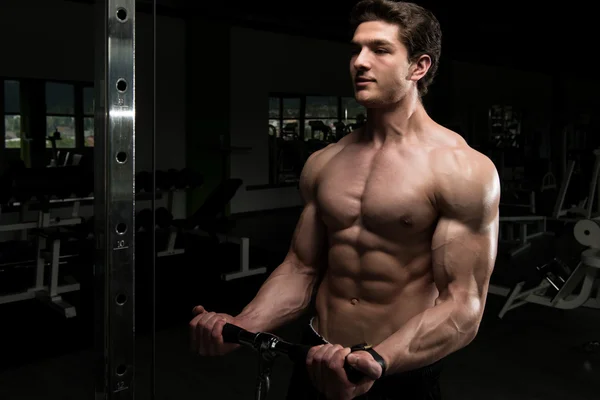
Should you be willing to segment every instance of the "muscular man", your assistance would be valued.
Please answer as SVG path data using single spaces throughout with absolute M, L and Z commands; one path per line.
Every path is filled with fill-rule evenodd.
M 462 137 L 431 120 L 421 101 L 434 76 L 439 62 L 441 34 L 439 24 L 431 13 L 415 4 L 378 0 L 363 0 L 355 6 L 353 44 L 356 50 L 349 63 L 357 101 L 368 109 L 366 125 L 314 154 L 307 161 L 301 174 L 301 192 L 305 202 L 287 257 L 262 286 L 257 295 L 237 317 L 209 312 L 198 306 L 191 324 L 195 349 L 202 355 L 224 354 L 235 347 L 223 344 L 221 330 L 226 321 L 253 331 L 271 331 L 298 318 L 310 308 L 314 289 L 314 314 L 304 339 L 312 347 L 304 365 L 297 367 L 290 384 L 288 399 L 356 399 L 440 399 L 439 378 L 441 359 L 469 344 L 476 336 L 483 313 L 497 249 L 499 181 L 495 167 L 489 159 L 469 147 Z M 356 385 L 348 381 L 343 369 L 344 360 L 368 376 Z M 349 348 L 361 342 L 373 346 L 368 352 Z

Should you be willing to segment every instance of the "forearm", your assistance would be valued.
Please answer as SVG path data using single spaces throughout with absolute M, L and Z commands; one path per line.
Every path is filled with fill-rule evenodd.
M 244 322 L 245 327 L 253 331 L 272 331 L 298 318 L 307 309 L 310 304 L 313 289 L 317 279 L 317 274 L 315 269 L 308 267 L 295 265 L 293 262 L 287 261 L 276 268 L 262 286 L 255 297 L 242 311 L 236 318 Z
M 465 302 L 450 301 L 440 303 L 409 320 L 403 327 L 374 348 L 384 358 L 388 365 L 386 375 L 420 368 L 431 364 L 458 350 L 471 342 L 476 335 L 480 319 L 478 311 L 474 310 L 473 306 Z

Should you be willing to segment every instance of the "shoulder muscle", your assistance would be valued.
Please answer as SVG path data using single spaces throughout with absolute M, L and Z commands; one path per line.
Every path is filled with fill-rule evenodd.
M 500 197 L 500 184 L 497 171 L 492 161 L 484 155 L 467 146 L 438 150 L 433 158 L 433 167 L 436 184 L 436 200 L 443 216 L 468 222 L 474 227 L 478 226 L 483 227 L 492 222 L 497 216 Z

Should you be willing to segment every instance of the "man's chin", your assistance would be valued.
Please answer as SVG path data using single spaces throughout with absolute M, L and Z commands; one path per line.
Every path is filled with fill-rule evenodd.
M 373 96 L 365 95 L 367 94 L 357 93 L 356 95 L 356 99 L 357 103 L 366 108 L 377 108 L 379 103 Z
M 362 105 L 365 105 L 365 103 L 369 103 L 372 96 L 371 96 L 363 91 L 359 91 L 355 93 L 355 97 L 357 102 Z

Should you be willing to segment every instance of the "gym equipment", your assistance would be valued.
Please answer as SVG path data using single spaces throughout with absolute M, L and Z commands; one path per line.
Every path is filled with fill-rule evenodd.
M 164 207 L 156 208 L 155 215 L 155 219 L 156 225 L 153 230 L 152 223 L 152 210 L 148 208 L 139 211 L 136 215 L 136 231 L 138 232 L 142 230 L 149 233 L 156 232 L 156 228 L 157 228 L 168 233 L 167 243 L 164 249 L 156 253 L 158 257 L 170 256 L 178 254 L 183 254 L 186 250 L 174 248 L 178 237 L 178 235 L 181 231 L 181 224 L 177 224 L 174 220 L 173 216 L 169 210 Z
M 270 333 L 262 332 L 252 333 L 232 324 L 226 323 L 223 328 L 222 333 L 224 342 L 243 345 L 248 347 L 257 352 L 259 357 L 259 367 L 255 397 L 256 400 L 262 400 L 267 398 L 270 387 L 270 376 L 276 357 L 280 355 L 286 355 L 292 362 L 302 365 L 305 363 L 306 358 L 311 346 L 291 343 L 283 340 L 275 335 Z M 355 369 L 345 361 L 344 369 L 350 382 L 355 383 L 359 382 L 364 376 L 361 372 Z
M 167 231 L 168 235 L 167 243 L 164 249 L 158 252 L 157 253 L 157 257 L 162 257 L 175 255 L 185 253 L 184 249 L 175 248 L 175 245 L 182 226 L 176 223 L 170 211 L 164 207 L 158 207 L 155 212 L 155 219 L 156 225 L 153 230 L 152 223 L 152 210 L 148 208 L 139 211 L 136 215 L 136 232 L 145 231 L 143 232 L 155 233 L 157 228 L 163 231 Z
M 542 178 L 539 188 L 535 193 L 534 197 L 535 203 L 535 213 L 549 217 L 551 218 L 557 197 L 558 189 L 555 177 L 551 172 L 547 172 Z
M 78 215 L 80 206 L 81 199 L 66 199 L 68 200 L 56 201 L 49 201 L 39 212 L 37 221 L 21 221 L 17 223 L 4 225 L 0 225 L 0 232 L 4 232 L 21 231 L 23 239 L 24 241 L 28 230 L 39 228 L 38 229 L 66 226 L 71 226 L 81 224 L 82 220 Z M 52 218 L 49 208 L 50 205 L 66 205 L 72 203 L 72 218 Z M 14 203 L 21 208 L 19 211 L 22 219 L 24 214 L 28 211 L 29 204 L 24 204 Z
M 249 238 L 244 237 L 238 238 L 228 234 L 232 227 L 232 222 L 224 217 L 225 207 L 231 200 L 243 182 L 241 179 L 231 178 L 221 182 L 207 198 L 200 208 L 189 218 L 185 221 L 186 232 L 191 233 L 204 234 L 215 239 L 220 243 L 232 243 L 240 246 L 240 267 L 239 271 L 222 275 L 222 279 L 228 281 L 260 274 L 266 273 L 266 267 L 261 267 L 250 269 L 249 264 L 249 256 L 250 242 Z
M 176 190 L 192 189 L 202 186 L 204 182 L 202 175 L 194 172 L 188 168 L 183 168 L 182 170 L 170 169 L 166 171 L 157 170 L 155 175 L 157 191 L 164 192 L 170 192 Z M 136 187 L 136 193 L 141 193 L 142 191 L 148 193 L 152 192 L 152 173 L 147 171 L 142 171 L 137 173 L 135 177 Z
M 266 267 L 250 268 L 249 262 L 250 256 L 250 238 L 236 236 L 229 234 L 234 225 L 232 221 L 224 216 L 226 207 L 243 183 L 240 179 L 231 178 L 221 182 L 209 195 L 204 202 L 193 215 L 186 219 L 175 219 L 171 213 L 172 205 L 171 191 L 169 194 L 168 207 L 158 207 L 155 212 L 156 227 L 152 228 L 152 211 L 148 209 L 142 209 L 136 215 L 136 231 L 152 232 L 157 228 L 169 234 L 165 248 L 157 252 L 157 257 L 164 257 L 185 253 L 184 249 L 175 247 L 180 234 L 190 234 L 210 237 L 218 244 L 232 243 L 240 246 L 240 267 L 238 271 L 221 275 L 223 280 L 228 281 L 245 277 L 266 273 Z
M 310 139 L 306 141 L 294 139 L 289 140 L 283 137 L 275 139 L 276 151 L 274 160 L 276 163 L 276 174 L 274 183 L 294 183 L 298 181 L 303 165 L 310 154 L 322 148 L 326 147 L 327 143 L 316 139 Z
M 522 147 L 521 123 L 521 114 L 511 106 L 495 105 L 489 109 L 488 118 L 490 140 L 496 148 L 518 148 Z
M 553 173 L 549 172 L 547 172 L 542 178 L 541 191 L 552 190 L 556 189 L 557 187 L 556 179 Z
M 66 228 L 78 226 L 85 226 L 85 221 L 79 215 L 80 201 L 73 201 L 71 218 L 60 219 L 51 217 L 49 206 L 43 207 L 38 213 L 38 220 L 7 225 L 0 225 L 0 232 L 21 231 L 23 240 L 31 233 L 35 239 L 35 281 L 34 285 L 19 293 L 13 293 L 0 296 L 0 304 L 16 302 L 35 298 L 49 305 L 67 318 L 76 317 L 76 311 L 74 307 L 63 300 L 61 294 L 80 290 L 80 285 L 73 278 L 69 278 L 69 283 L 61 286 L 58 281 L 59 273 L 59 267 L 64 261 L 65 257 L 60 257 L 61 241 L 81 238 L 80 233 L 75 230 L 63 230 Z M 44 282 L 46 265 L 50 265 L 50 279 L 48 283 Z M 27 209 L 28 205 L 24 203 L 21 207 L 21 216 Z M 53 203 L 67 205 L 69 200 Z
M 110 400 L 116 399 L 125 400 L 134 398 L 135 354 L 135 306 L 136 301 L 135 284 L 135 191 L 136 158 L 135 137 L 136 99 L 135 52 L 136 2 L 132 0 L 108 0 L 95 3 L 95 77 L 94 170 L 96 174 L 94 212 L 95 226 L 94 294 L 95 366 L 95 397 Z M 155 164 L 155 126 L 153 126 L 151 150 L 153 167 Z M 156 99 L 153 95 L 153 107 Z
M 72 318 L 76 316 L 76 311 L 75 307 L 63 300 L 60 294 L 80 290 L 80 284 L 76 282 L 73 278 L 70 278 L 71 284 L 59 285 L 58 281 L 59 275 L 59 268 L 61 256 L 61 242 L 73 238 L 73 233 L 62 231 L 57 229 L 53 231 L 43 230 L 37 231 L 38 241 L 38 247 L 36 277 L 36 282 L 35 287 L 30 290 L 34 293 L 36 298 L 44 302 L 56 311 L 68 318 Z M 50 263 L 50 283 L 44 284 L 44 272 L 46 263 Z M 49 244 L 49 248 L 45 247 Z
M 46 138 L 51 144 L 52 151 L 53 157 L 51 160 L 50 166 L 52 167 L 56 167 L 59 165 L 58 154 L 56 143 L 56 142 L 61 140 L 61 135 L 57 128 L 55 131 L 52 135 L 50 135 Z
M 596 250 L 600 245 L 600 230 L 595 219 L 591 219 L 594 194 L 597 187 L 598 173 L 600 169 L 600 152 L 595 149 L 594 154 L 596 159 L 587 197 L 577 206 L 567 209 L 563 209 L 566 194 L 575 166 L 575 161 L 570 162 L 556 199 L 552 217 L 561 221 L 576 221 L 573 232 L 577 242 L 589 248 L 581 253 L 579 263 L 571 273 L 562 266 L 560 260 L 555 260 L 551 263 L 538 266 L 537 270 L 542 274 L 542 280 L 539 284 L 527 289 L 528 282 L 523 281 L 519 282 L 511 289 L 495 285 L 490 285 L 490 293 L 508 297 L 499 315 L 501 319 L 508 311 L 528 303 L 532 303 L 564 309 L 569 309 L 581 306 L 600 308 L 600 291 L 594 296 L 593 291 L 597 289 L 596 274 L 600 264 L 600 255 Z M 545 217 L 537 216 L 517 217 L 516 221 L 521 225 L 520 246 L 510 254 L 515 255 L 530 246 L 529 240 L 535 236 L 527 234 L 527 228 L 524 222 L 528 220 L 543 220 L 544 225 L 538 232 L 545 232 Z M 550 177 L 545 177 L 542 181 L 549 190 L 556 186 Z M 512 217 L 500 218 L 501 222 L 511 221 Z M 574 295 L 573 291 L 580 287 L 579 293 Z M 501 226 L 501 240 L 505 238 Z
M 499 240 L 504 243 L 517 246 L 510 251 L 510 256 L 514 257 L 530 247 L 532 238 L 552 233 L 546 231 L 546 225 L 548 218 L 552 220 L 558 219 L 566 221 L 565 217 L 592 218 L 592 207 L 594 195 L 600 170 L 600 150 L 594 151 L 596 160 L 588 195 L 578 206 L 562 210 L 566 194 L 575 165 L 573 161 L 569 164 L 568 171 L 556 197 L 551 215 L 527 215 L 505 216 L 500 217 L 500 233 Z M 521 204 L 501 204 L 501 215 L 505 215 L 509 210 L 518 208 L 525 209 L 535 214 L 540 199 L 544 201 L 541 208 L 547 209 L 546 204 L 551 204 L 546 196 L 554 197 L 556 186 L 556 181 L 553 174 L 547 172 L 542 179 L 539 190 L 539 194 L 536 200 L 536 191 L 531 191 L 529 195 L 530 200 Z M 532 225 L 538 225 L 534 233 L 529 233 L 527 228 Z M 518 226 L 519 232 L 516 240 L 514 231 Z
M 553 218 L 560 218 L 572 216 L 589 219 L 594 217 L 600 215 L 600 195 L 595 191 L 600 190 L 598 184 L 598 180 L 600 176 L 600 149 L 596 149 L 592 152 L 595 158 L 591 179 L 588 186 L 588 194 L 576 205 L 569 208 L 563 208 L 568 189 L 572 179 L 576 163 L 574 160 L 569 161 L 565 176 L 563 179 L 555 205 L 553 213 Z
M 542 276 L 541 282 L 533 287 L 526 290 L 527 282 L 523 281 L 519 282 L 511 289 L 490 284 L 489 293 L 508 297 L 500 312 L 498 317 L 503 318 L 507 312 L 528 303 L 532 303 L 562 309 L 573 309 L 581 306 L 593 308 L 600 308 L 600 293 L 597 275 L 600 265 L 600 226 L 600 220 L 583 220 L 574 225 L 574 235 L 579 244 L 588 247 L 580 253 L 580 260 L 572 272 L 559 260 L 554 260 L 550 263 L 536 268 Z M 598 230 L 591 229 L 592 224 L 597 225 Z M 579 293 L 575 292 L 579 287 Z
M 177 255 L 185 253 L 185 249 L 176 247 L 177 240 L 182 230 L 180 225 L 176 225 L 166 228 L 168 233 L 167 240 L 166 244 L 163 250 L 157 252 L 157 257 L 163 257 Z
M 501 196 L 503 200 L 500 204 L 501 209 L 505 208 L 521 210 L 530 212 L 532 214 L 536 214 L 536 206 L 535 191 L 531 190 L 525 190 L 514 189 L 510 190 L 503 190 L 502 194 Z
M 151 209 L 142 209 L 136 213 L 135 222 L 135 228 L 136 232 L 154 232 L 156 228 L 164 231 L 168 231 L 168 239 L 165 248 L 157 253 L 157 257 L 162 257 L 175 255 L 184 253 L 184 249 L 175 248 L 175 244 L 185 224 L 179 221 L 175 221 L 171 212 L 173 206 L 174 196 L 174 192 L 203 185 L 203 175 L 192 172 L 189 168 L 185 168 L 180 171 L 173 169 L 166 171 L 156 171 L 156 175 L 157 199 L 167 194 L 167 206 L 157 208 L 155 212 L 155 220 L 156 226 L 152 227 L 152 213 Z M 139 196 L 142 192 L 147 193 L 152 192 L 152 176 L 150 172 L 143 171 L 136 174 L 136 192 Z
M 545 264 L 536 267 L 536 269 L 542 278 L 546 280 L 550 284 L 549 291 L 557 294 L 564 285 L 568 279 L 572 272 L 566 263 L 559 259 L 555 257 L 553 260 Z
M 46 202 L 53 199 L 57 200 L 68 199 L 74 194 L 80 197 L 88 196 L 93 190 L 93 174 L 87 163 L 82 163 L 78 165 L 50 168 L 24 168 L 16 167 L 10 170 L 1 180 L 2 184 L 3 200 L 2 204 L 19 206 L 22 203 L 29 202 L 34 199 L 40 202 Z
M 311 129 L 311 134 L 310 139 L 314 139 L 316 138 L 320 140 L 329 142 L 329 137 L 332 133 L 332 129 L 322 121 L 318 120 L 316 121 L 309 121 L 308 124 Z
M 500 211 L 499 242 L 509 248 L 509 256 L 514 257 L 526 250 L 530 248 L 532 239 L 547 234 L 546 227 L 547 216 L 540 215 L 536 215 L 536 191 L 517 187 L 513 187 L 508 189 L 504 189 L 502 195 L 503 200 L 500 204 Z
M 526 250 L 530 248 L 532 239 L 544 235 L 550 234 L 546 229 L 546 223 L 547 219 L 545 216 L 529 215 L 524 216 L 514 216 L 500 217 L 499 238 L 500 242 L 510 245 L 516 245 L 516 247 L 512 248 L 509 252 L 510 257 L 514 257 Z M 535 231 L 531 234 L 527 228 L 532 225 L 536 226 Z M 515 229 L 518 228 L 518 234 L 515 236 Z
M 488 292 L 506 297 L 507 299 L 499 314 L 501 319 L 509 311 L 525 304 L 532 303 L 563 309 L 570 309 L 582 306 L 600 308 L 600 294 L 597 287 L 596 276 L 600 263 L 600 230 L 596 218 L 599 213 L 594 213 L 594 202 L 600 170 L 600 149 L 595 149 L 593 153 L 595 160 L 588 188 L 588 196 L 575 206 L 563 209 L 566 196 L 575 168 L 575 160 L 570 161 L 554 204 L 551 219 L 565 222 L 575 222 L 573 234 L 578 243 L 588 248 L 580 254 L 578 265 L 571 272 L 558 260 L 536 267 L 541 276 L 541 282 L 529 287 L 530 282 L 520 281 L 511 288 L 491 284 Z M 538 232 L 545 232 L 546 217 L 540 216 L 500 217 L 501 223 L 516 223 L 520 225 L 520 247 L 510 253 L 516 255 L 530 246 L 529 240 L 535 236 L 527 233 L 526 222 L 537 220 L 540 224 Z M 556 189 L 555 179 L 547 174 L 542 181 L 542 189 L 547 190 Z M 500 240 L 506 240 L 506 232 L 501 225 Z M 512 239 L 512 228 L 509 228 L 508 239 Z M 573 292 L 579 288 L 579 293 Z M 596 201 L 600 202 L 600 195 Z

